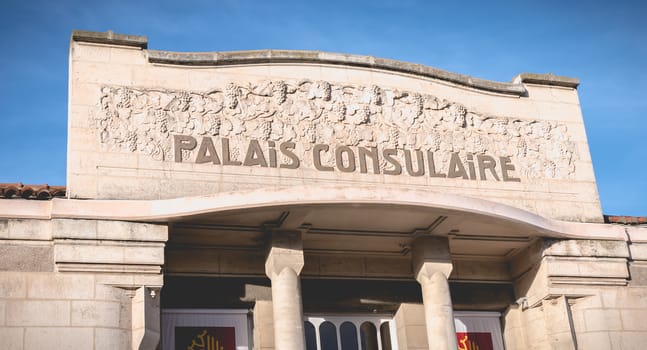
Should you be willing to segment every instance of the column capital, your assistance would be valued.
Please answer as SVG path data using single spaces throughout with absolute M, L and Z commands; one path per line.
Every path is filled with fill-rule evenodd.
M 446 280 L 448 278 L 453 268 L 449 248 L 448 239 L 445 237 L 421 236 L 412 242 L 412 264 L 414 275 L 417 281 L 421 283 L 423 279 L 430 279 L 435 273 L 439 272 L 443 274 Z
M 302 236 L 302 232 L 298 230 L 273 230 L 271 234 L 265 266 L 266 275 L 271 279 L 275 276 L 279 275 L 284 269 L 289 268 L 299 275 L 304 265 L 303 247 Z

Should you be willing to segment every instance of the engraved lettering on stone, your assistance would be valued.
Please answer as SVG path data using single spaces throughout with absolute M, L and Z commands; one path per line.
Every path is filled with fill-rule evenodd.
M 400 150 L 391 157 L 406 165 L 405 150 L 438 152 L 434 159 L 438 169 L 448 169 L 453 152 L 465 163 L 468 154 L 487 154 L 510 158 L 519 177 L 525 179 L 550 178 L 573 178 L 578 157 L 575 145 L 568 137 L 566 125 L 559 122 L 527 120 L 481 114 L 462 105 L 430 95 L 375 86 L 344 85 L 321 81 L 293 81 L 274 80 L 255 83 L 230 83 L 207 92 L 182 91 L 104 86 L 96 119 L 101 144 L 109 148 L 148 155 L 156 160 L 173 160 L 173 135 L 190 135 L 200 139 L 204 136 L 230 138 L 232 160 L 243 161 L 248 140 L 253 139 L 268 142 L 294 142 L 296 146 L 293 151 L 303 166 L 313 169 L 312 150 L 315 144 L 329 144 L 331 151 L 319 153 L 322 166 L 333 166 L 335 162 L 334 150 L 343 146 Z M 197 150 L 182 150 L 182 160 L 196 156 Z M 379 168 L 383 171 L 392 165 L 380 157 Z

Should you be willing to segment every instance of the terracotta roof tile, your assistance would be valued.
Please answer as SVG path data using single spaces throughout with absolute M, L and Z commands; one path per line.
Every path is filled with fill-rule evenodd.
M 647 217 L 643 216 L 618 216 L 604 215 L 604 219 L 605 223 L 621 224 L 630 225 L 647 225 Z
M 41 200 L 48 200 L 57 197 L 64 197 L 66 192 L 66 186 L 51 186 L 44 184 L 27 185 L 20 183 L 0 183 L 0 198 L 4 198 L 8 199 L 13 198 L 34 199 Z

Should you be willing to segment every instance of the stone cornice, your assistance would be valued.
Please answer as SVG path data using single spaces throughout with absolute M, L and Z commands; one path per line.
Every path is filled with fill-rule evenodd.
M 526 95 L 526 90 L 522 84 L 505 83 L 481 79 L 465 75 L 450 72 L 424 65 L 370 56 L 313 51 L 295 50 L 258 50 L 227 52 L 215 52 L 193 53 L 148 50 L 148 61 L 154 63 L 194 66 L 219 66 L 249 64 L 294 63 L 326 64 L 368 68 L 399 72 L 437 79 L 480 90 L 518 96 Z
M 525 96 L 527 91 L 523 84 L 528 83 L 543 85 L 576 88 L 579 83 L 579 79 L 557 76 L 550 74 L 539 74 L 523 73 L 514 78 L 511 83 L 499 82 L 477 78 L 447 71 L 419 64 L 370 56 L 300 50 L 258 50 L 223 52 L 179 52 L 152 50 L 147 50 L 148 61 L 153 63 L 188 66 L 221 66 L 251 64 L 293 63 L 318 64 L 325 64 L 367 68 L 398 72 L 436 79 L 479 90 L 515 96 Z M 110 31 L 106 32 L 74 31 L 72 35 L 72 41 L 137 47 L 147 49 L 147 36 L 117 34 Z
M 519 84 L 524 83 L 542 85 L 554 86 L 558 86 L 576 89 L 580 82 L 579 79 L 570 77 L 558 76 L 551 73 L 544 74 L 526 73 L 521 73 L 511 80 L 513 84 Z
M 113 31 L 101 32 L 74 30 L 72 33 L 71 41 L 81 42 L 85 42 L 123 46 L 139 47 L 146 50 L 148 41 L 146 36 L 113 33 Z

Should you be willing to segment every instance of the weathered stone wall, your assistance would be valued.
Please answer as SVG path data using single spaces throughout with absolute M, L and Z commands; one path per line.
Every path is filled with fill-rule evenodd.
M 90 274 L 65 274 L 30 272 L 0 272 L 0 308 L 4 313 L 3 323 L 0 328 L 0 337 L 3 349 L 42 349 L 54 347 L 58 349 L 130 349 L 131 339 L 131 298 L 127 296 L 125 290 L 111 287 L 97 282 L 95 276 Z
M 72 198 L 137 199 L 171 198 L 259 188 L 280 188 L 285 186 L 339 184 L 401 187 L 418 191 L 440 191 L 493 200 L 557 219 L 599 222 L 602 218 L 578 97 L 572 80 L 519 78 L 515 84 L 468 82 L 480 80 L 442 72 L 414 75 L 434 69 L 394 62 L 376 68 L 363 62 L 373 58 L 288 52 L 282 64 L 245 58 L 247 53 L 223 54 L 219 61 L 194 61 L 198 56 L 143 50 L 141 42 L 109 41 L 90 43 L 80 39 L 71 42 L 69 134 L 67 191 Z
M 0 347 L 4 349 L 37 349 L 54 347 L 60 349 L 129 349 L 147 341 L 156 343 L 155 333 L 159 339 L 159 307 L 153 297 L 163 283 L 160 268 L 163 263 L 163 252 L 167 226 L 111 221 L 57 219 L 53 220 L 9 219 L 0 221 L 0 251 L 4 253 L 0 261 Z
M 254 320 L 253 318 L 254 326 L 253 334 L 254 348 L 256 350 L 274 350 L 274 333 L 273 320 L 272 301 L 262 300 L 257 300 L 253 310 Z
M 544 300 L 538 305 L 527 309 L 517 306 L 508 309 L 504 317 L 504 335 L 506 347 L 512 349 L 642 349 L 647 339 L 647 328 L 644 321 L 644 315 L 647 309 L 647 288 L 641 287 L 612 288 L 604 287 L 578 291 L 594 295 L 582 297 L 575 296 L 568 298 L 564 296 Z
M 403 303 L 400 307 L 395 315 L 394 319 L 397 328 L 398 348 L 402 350 L 423 350 L 429 348 L 427 336 L 424 308 L 423 304 L 415 304 Z
M 509 307 L 504 316 L 504 336 L 507 348 L 552 349 L 641 349 L 647 340 L 647 327 L 644 321 L 644 315 L 647 310 L 647 288 L 640 284 L 642 276 L 638 276 L 636 281 L 629 272 L 628 266 L 642 263 L 643 258 L 640 254 L 630 255 L 631 245 L 618 241 L 554 240 L 544 240 L 519 253 L 511 262 L 512 275 L 517 276 L 515 286 L 519 305 Z M 629 237 L 641 242 L 644 228 L 632 228 Z M 638 247 L 643 243 L 635 242 Z
M 611 288 L 604 288 L 597 295 L 576 301 L 572 307 L 573 323 L 577 336 L 578 345 L 583 349 L 595 348 L 620 349 L 642 349 L 647 339 L 647 325 L 645 321 L 645 315 L 647 308 L 647 287 L 628 287 L 623 289 Z

